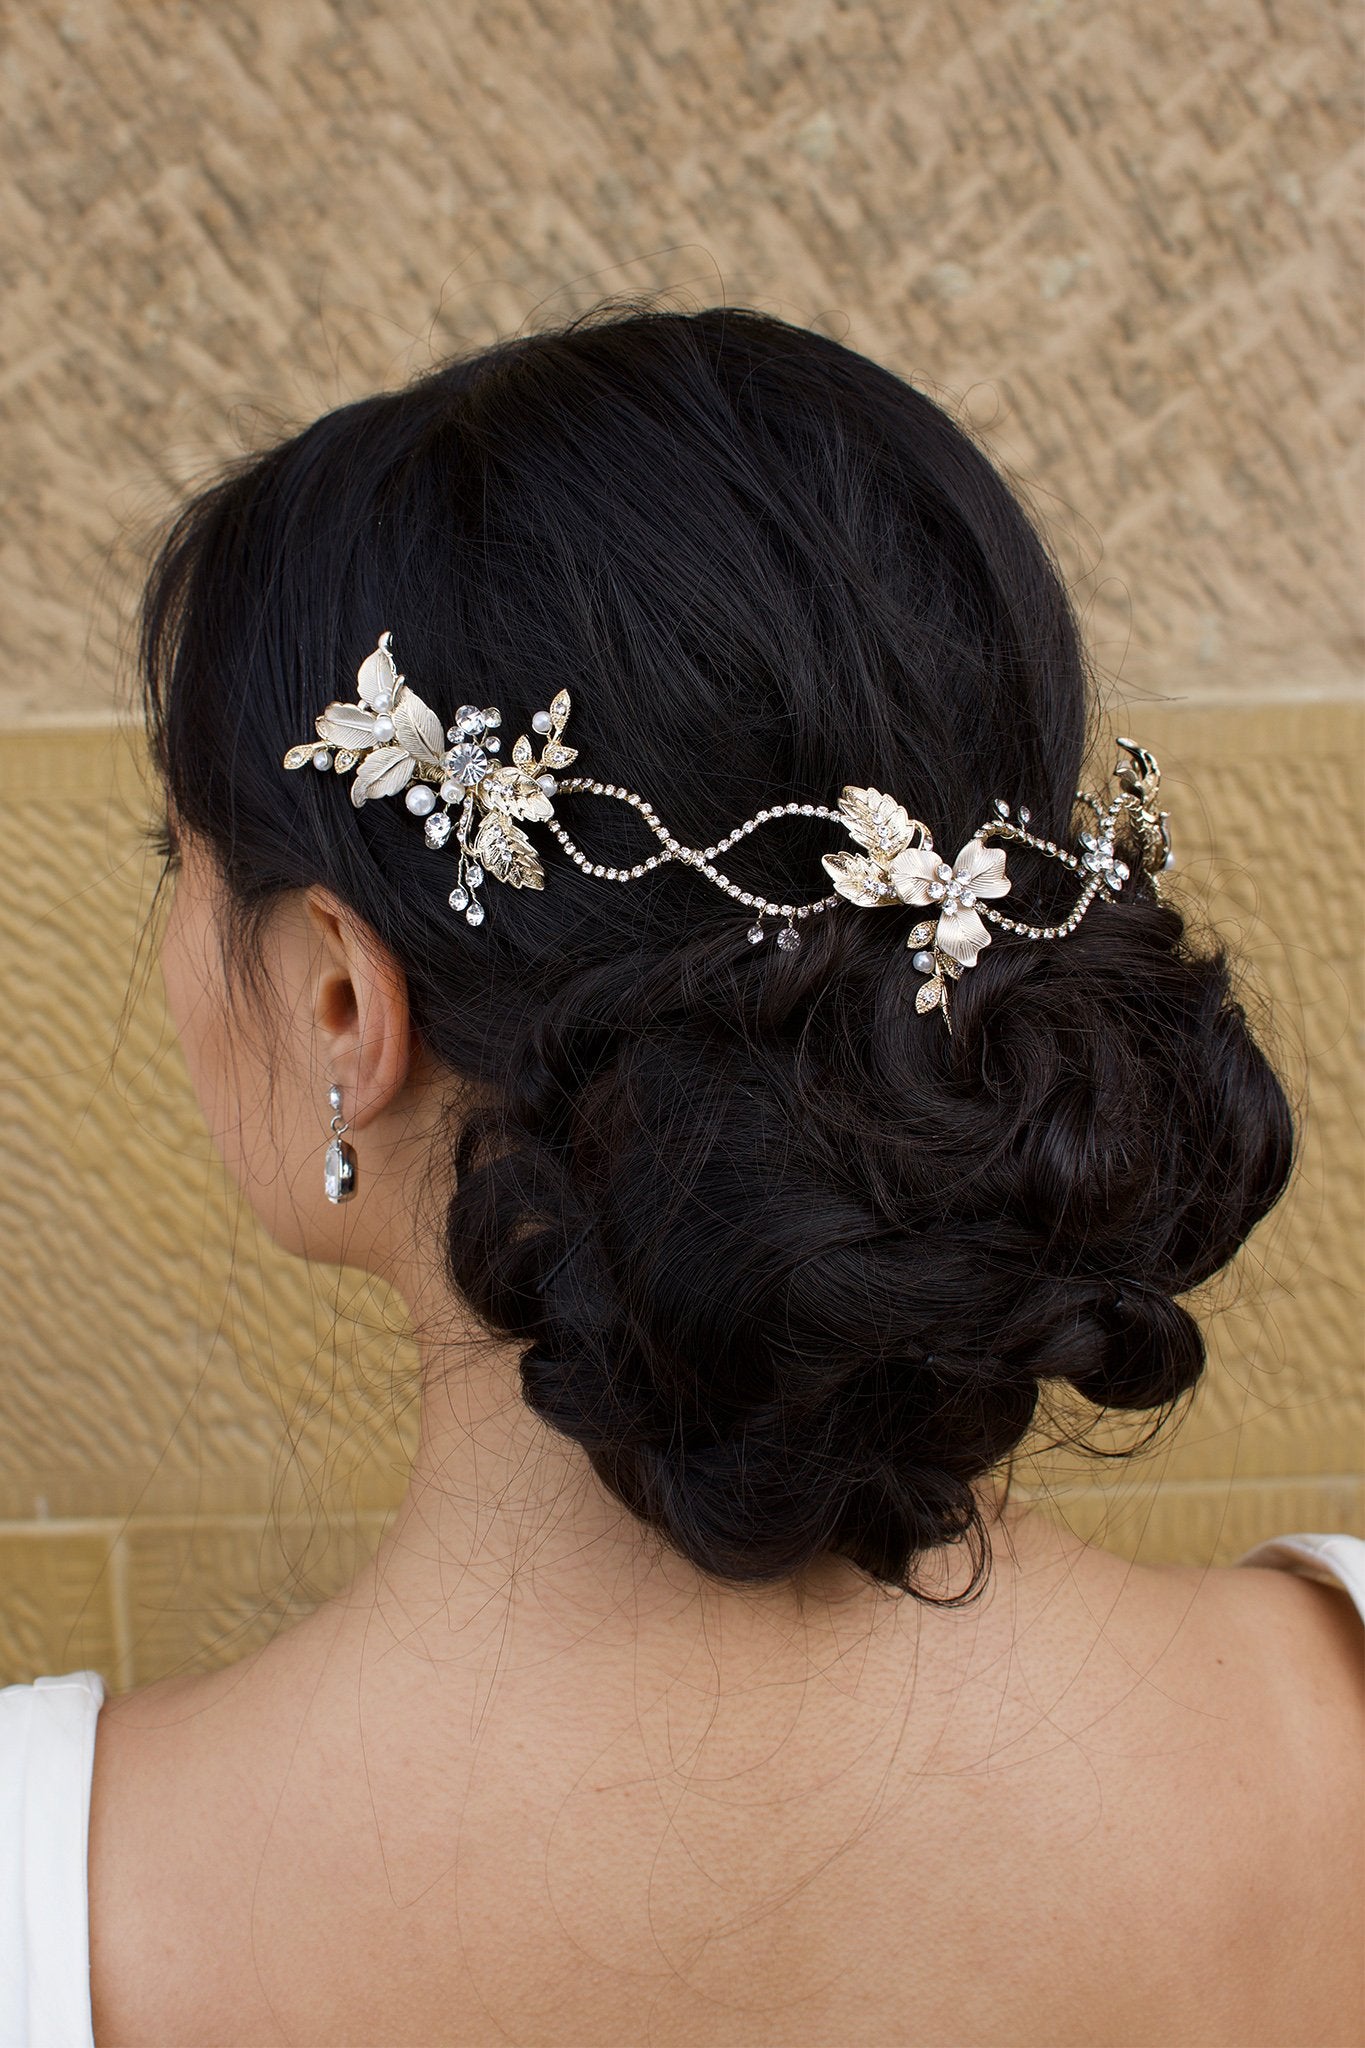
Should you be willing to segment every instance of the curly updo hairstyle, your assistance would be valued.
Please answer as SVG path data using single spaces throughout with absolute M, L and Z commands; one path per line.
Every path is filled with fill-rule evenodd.
M 143 599 L 141 660 L 152 743 L 178 823 L 211 849 L 240 927 L 255 931 L 281 892 L 323 883 L 369 924 L 405 969 L 417 1032 L 480 1106 L 456 1129 L 446 1248 L 450 1280 L 488 1326 L 521 1345 L 521 1390 L 538 1417 L 582 1446 L 604 1485 L 704 1573 L 734 1582 L 781 1579 L 832 1553 L 911 1593 L 926 1552 L 965 1543 L 980 1586 L 990 1552 L 973 1485 L 1021 1444 L 1046 1383 L 1065 1381 L 1101 1408 L 1168 1411 L 1202 1371 L 1202 1334 L 1179 1298 L 1221 1269 L 1287 1184 L 1295 1134 L 1284 1091 L 1249 1030 L 1223 951 L 1193 948 L 1179 912 L 1137 875 L 1060 944 L 997 940 L 953 989 L 953 1029 L 915 1012 L 905 936 L 918 911 L 836 909 L 804 923 L 798 951 L 748 943 L 749 914 L 677 862 L 621 887 L 584 874 L 547 840 L 543 893 L 493 885 L 477 932 L 446 905 L 453 863 L 431 852 L 400 801 L 352 807 L 338 778 L 281 772 L 281 759 L 389 627 L 400 668 L 447 719 L 461 701 L 498 705 L 512 733 L 565 686 L 584 768 L 646 794 L 681 841 L 704 847 L 765 805 L 832 801 L 848 781 L 893 792 L 953 850 L 1002 797 L 1031 806 L 1035 830 L 1065 842 L 1099 717 L 1068 598 L 1044 544 L 991 462 L 927 395 L 843 345 L 750 309 L 671 310 L 619 300 L 552 331 L 514 338 L 328 414 L 269 451 L 239 460 L 189 503 L 165 536 Z M 727 864 L 742 887 L 800 902 L 826 892 L 820 855 L 848 841 L 828 822 L 795 815 L 742 842 Z M 575 793 L 557 801 L 561 822 L 596 861 L 628 867 L 656 846 L 630 809 Z M 1076 882 L 1056 861 L 1015 848 L 1011 912 L 1039 923 L 1065 914 Z

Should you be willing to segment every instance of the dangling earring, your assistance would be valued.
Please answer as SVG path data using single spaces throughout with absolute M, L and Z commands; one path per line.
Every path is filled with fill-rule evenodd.
M 344 1134 L 351 1126 L 341 1116 L 342 1096 L 340 1087 L 334 1083 L 329 1088 L 328 1100 L 333 1113 L 330 1124 L 331 1137 L 326 1149 L 324 1163 L 324 1188 L 327 1199 L 335 1205 L 352 1198 L 356 1186 L 357 1160 L 355 1150 L 344 1141 Z

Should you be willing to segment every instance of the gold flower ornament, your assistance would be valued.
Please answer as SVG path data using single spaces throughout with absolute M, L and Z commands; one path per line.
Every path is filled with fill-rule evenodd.
M 539 889 L 545 885 L 541 861 L 520 823 L 550 820 L 556 785 L 552 771 L 570 765 L 578 754 L 561 739 L 571 706 L 568 691 L 557 691 L 548 710 L 535 713 L 531 725 L 543 737 L 539 756 L 527 735 L 516 741 L 509 764 L 499 761 L 501 712 L 495 707 L 460 706 L 449 729 L 398 673 L 386 630 L 357 672 L 357 703 L 330 702 L 316 718 L 317 740 L 295 745 L 284 755 L 284 768 L 354 773 L 349 795 L 357 809 L 370 799 L 405 793 L 406 809 L 423 820 L 427 845 L 441 849 L 454 834 L 458 851 L 457 879 L 448 901 L 474 925 L 486 915 L 476 893 L 488 873 L 513 887 Z
M 839 799 L 839 810 L 851 836 L 867 851 L 859 855 L 841 852 L 821 857 L 838 893 L 861 907 L 936 906 L 938 921 L 920 921 L 908 934 L 907 947 L 917 951 L 914 965 L 929 976 L 916 993 L 916 1008 L 922 1012 L 946 1005 L 947 982 L 975 963 L 992 935 L 975 907 L 979 899 L 1001 897 L 1010 891 L 1003 848 L 985 845 L 980 835 L 971 837 L 950 865 L 934 847 L 929 828 L 890 796 L 875 789 L 847 786 Z

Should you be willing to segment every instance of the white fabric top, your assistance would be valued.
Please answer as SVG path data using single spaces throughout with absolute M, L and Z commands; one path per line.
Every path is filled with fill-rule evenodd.
M 106 1693 L 102 1680 L 90 1670 L 0 1689 L 0 2048 L 93 2048 L 89 1971 L 87 1857 L 90 1797 L 97 1717 Z M 1298 1533 L 1267 1540 L 1238 1559 L 1238 1564 L 1286 1568 L 1345 1588 L 1365 1620 L 1365 1539 L 1342 1534 Z

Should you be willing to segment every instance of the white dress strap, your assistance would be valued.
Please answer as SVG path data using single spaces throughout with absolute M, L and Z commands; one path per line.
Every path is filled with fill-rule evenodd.
M 1365 1620 L 1365 1539 L 1347 1534 L 1303 1532 L 1283 1535 L 1262 1542 L 1236 1560 L 1237 1565 L 1284 1568 L 1340 1587 L 1346 1591 Z
M 89 1963 L 87 1859 L 90 1797 L 97 1718 L 106 1693 L 102 1680 L 94 1671 L 80 1671 L 0 1690 L 0 2048 L 93 2048 Z

